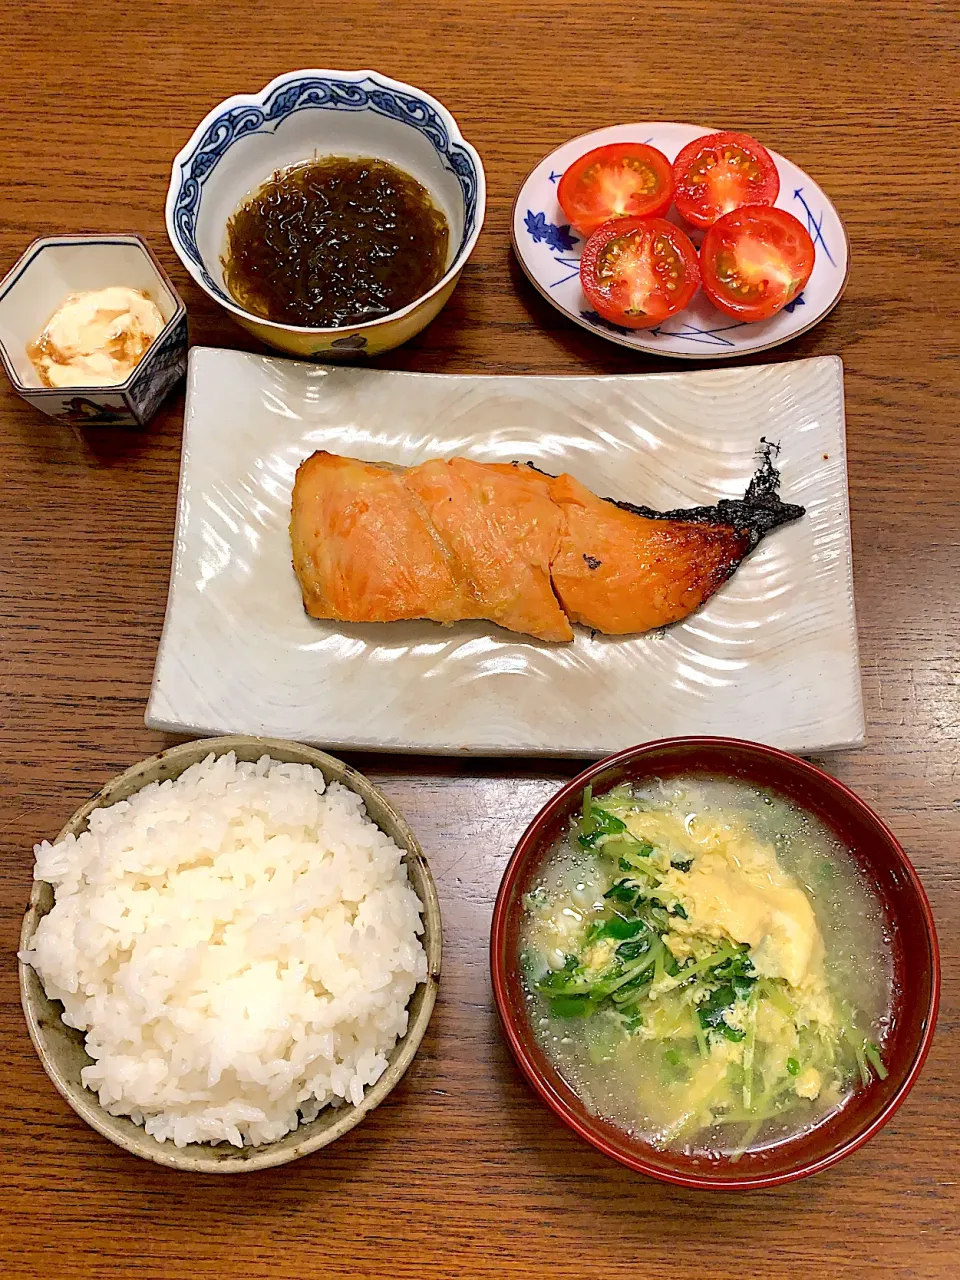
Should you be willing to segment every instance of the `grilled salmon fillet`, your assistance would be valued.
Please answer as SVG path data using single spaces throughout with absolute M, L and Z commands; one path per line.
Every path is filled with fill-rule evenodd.
M 382 622 L 422 618 L 444 623 L 484 618 L 516 632 L 554 643 L 573 639 L 572 622 L 610 634 L 639 633 L 681 620 L 710 597 L 771 528 L 804 515 L 803 508 L 782 503 L 777 494 L 779 478 L 768 451 L 744 498 L 709 507 L 663 513 L 598 497 L 569 475 L 549 476 L 526 463 L 490 464 L 465 459 L 433 460 L 408 468 L 370 463 L 319 451 L 300 464 L 294 485 L 290 528 L 294 565 L 307 613 L 315 618 L 349 622 Z
M 570 641 L 574 634 L 551 586 L 551 565 L 560 549 L 563 517 L 549 493 L 551 480 L 531 468 L 504 464 L 486 464 L 456 457 L 449 462 L 434 460 L 406 470 L 403 477 L 406 487 L 420 503 L 442 543 L 450 550 L 457 576 L 472 601 L 473 611 L 461 616 L 489 619 L 511 630 L 549 641 Z
M 608 634 L 638 633 L 666 625 L 689 615 L 717 590 L 751 547 L 748 531 L 726 525 L 639 516 L 593 494 L 570 475 L 561 475 L 552 482 L 551 495 L 564 514 L 564 536 L 551 568 L 553 586 L 569 620 Z

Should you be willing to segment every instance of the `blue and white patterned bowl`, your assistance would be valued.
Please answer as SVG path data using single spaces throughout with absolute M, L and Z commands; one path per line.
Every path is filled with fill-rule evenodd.
M 790 212 L 806 225 L 814 241 L 816 256 L 813 272 L 803 292 L 777 315 L 766 321 L 745 323 L 715 309 L 702 289 L 684 311 L 650 330 L 629 330 L 606 321 L 590 308 L 579 283 L 579 262 L 584 240 L 566 221 L 557 200 L 557 186 L 565 169 L 589 150 L 615 142 L 638 141 L 654 145 L 672 161 L 685 144 L 713 130 L 696 125 L 672 122 L 648 122 L 607 127 L 572 139 L 541 160 L 522 185 L 513 209 L 512 236 L 515 252 L 527 276 L 544 297 L 577 324 L 609 340 L 641 352 L 696 360 L 727 358 L 772 348 L 801 334 L 823 319 L 840 299 L 849 273 L 849 246 L 841 217 L 822 189 L 796 165 L 771 150 L 782 183 L 776 205 Z M 685 228 L 698 245 L 703 234 L 691 230 L 672 209 L 668 217 Z
M 485 208 L 485 176 L 478 152 L 462 138 L 454 118 L 439 102 L 420 90 L 371 71 L 300 70 L 279 76 L 257 94 L 231 96 L 207 115 L 174 161 L 166 205 L 167 230 L 174 248 L 195 281 L 242 325 L 270 345 L 298 355 L 326 358 L 381 352 L 405 342 L 434 318 L 451 294 L 480 234 Z M 404 309 L 372 322 L 339 328 L 310 328 L 270 322 L 245 310 L 231 297 L 224 284 L 222 263 L 227 221 L 241 202 L 277 170 L 324 153 L 376 157 L 394 163 L 421 181 L 447 216 L 450 229 L 451 258 L 445 275 L 430 291 Z

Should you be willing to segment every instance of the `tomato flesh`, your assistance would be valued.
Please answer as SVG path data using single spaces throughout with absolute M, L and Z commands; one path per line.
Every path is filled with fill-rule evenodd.
M 775 162 L 768 151 L 749 135 L 727 131 L 707 135 L 695 140 L 682 149 L 674 161 L 675 197 L 678 211 L 690 224 L 707 229 L 721 216 L 746 205 L 773 205 L 779 193 L 780 182 Z
M 674 184 L 672 167 L 662 152 L 645 143 L 614 143 L 589 151 L 566 169 L 558 186 L 558 200 L 569 223 L 586 236 L 611 219 L 625 217 L 656 217 L 666 212 L 673 200 Z
M 700 282 L 696 250 L 682 229 L 661 218 L 649 219 L 612 219 L 595 231 L 586 244 L 580 261 L 580 274 L 583 291 L 594 310 L 603 318 L 626 328 L 637 329 L 651 328 L 685 308 L 696 292 Z
M 815 246 L 806 228 L 791 213 L 766 206 L 749 206 L 724 215 L 708 231 L 701 246 L 700 263 L 704 290 L 717 309 L 746 321 L 769 319 L 797 297 L 808 281 L 815 263 Z

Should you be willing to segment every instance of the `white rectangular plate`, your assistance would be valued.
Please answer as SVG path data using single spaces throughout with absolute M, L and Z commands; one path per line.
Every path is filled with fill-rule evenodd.
M 658 736 L 717 733 L 750 738 L 798 752 L 860 744 L 864 731 L 852 586 L 841 361 L 824 357 L 767 366 L 648 376 L 526 377 L 441 376 L 315 365 L 224 350 L 193 348 L 190 358 L 177 522 L 168 606 L 146 718 L 148 726 L 177 732 L 266 734 L 344 749 L 597 757 Z M 460 454 L 487 461 L 529 460 L 553 474 L 567 470 L 597 493 L 666 510 L 741 496 L 754 472 L 761 436 L 781 444 L 782 497 L 807 506 L 806 517 L 771 534 L 699 613 L 661 632 L 626 639 L 579 632 L 571 645 L 548 645 L 481 622 L 442 627 L 429 621 L 354 625 L 318 622 L 305 615 L 292 565 L 288 528 L 291 487 L 299 461 L 316 449 L 403 464 Z

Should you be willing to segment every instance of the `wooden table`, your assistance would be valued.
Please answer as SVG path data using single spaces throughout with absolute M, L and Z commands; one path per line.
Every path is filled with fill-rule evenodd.
M 372 757 L 357 761 L 394 798 L 420 835 L 439 884 L 447 937 L 441 997 L 420 1056 L 386 1105 L 335 1147 L 285 1168 L 243 1178 L 198 1180 L 134 1160 L 91 1132 L 60 1099 L 41 1070 L 22 1023 L 14 955 L 37 839 L 54 834 L 68 814 L 110 775 L 175 740 L 145 730 L 142 718 L 164 611 L 175 505 L 183 396 L 174 397 L 146 433 L 104 429 L 72 433 L 0 391 L 0 735 L 0 930 L 0 1043 L 4 1045 L 0 1115 L 0 1274 L 13 1280 L 118 1276 L 263 1278 L 664 1276 L 676 1280 L 784 1280 L 788 1277 L 950 1279 L 960 1273 L 957 1149 L 960 1108 L 960 473 L 956 202 L 942 184 L 956 169 L 957 3 L 779 3 L 670 0 L 656 6 L 475 0 L 430 4 L 144 3 L 37 1 L 0 10 L 4 105 L 0 272 L 39 234 L 75 230 L 139 230 L 148 236 L 189 303 L 193 342 L 242 347 L 249 343 L 188 280 L 165 240 L 162 212 L 170 159 L 211 104 L 297 66 L 371 66 L 429 89 L 451 108 L 485 160 L 490 194 L 487 226 L 452 304 L 420 339 L 381 362 L 386 367 L 448 372 L 527 373 L 632 372 L 659 367 L 567 324 L 529 288 L 510 253 L 507 216 L 519 182 L 542 153 L 573 134 L 625 119 L 675 118 L 750 130 L 809 170 L 832 195 L 848 225 L 854 256 L 848 293 L 831 318 L 773 358 L 840 353 L 845 361 L 856 587 L 869 737 L 865 749 L 824 760 L 893 824 L 922 874 L 936 912 L 944 955 L 944 996 L 938 1034 L 925 1071 L 907 1105 L 868 1147 L 818 1179 L 746 1196 L 689 1194 L 634 1176 L 582 1144 L 534 1099 L 507 1055 L 493 1013 L 485 947 L 492 903 L 505 860 L 524 826 L 575 765 Z

